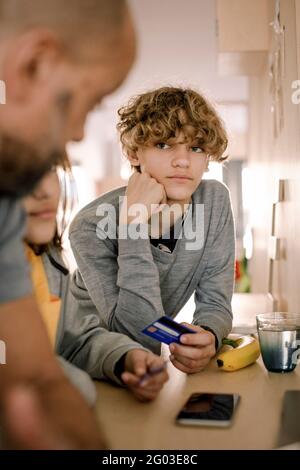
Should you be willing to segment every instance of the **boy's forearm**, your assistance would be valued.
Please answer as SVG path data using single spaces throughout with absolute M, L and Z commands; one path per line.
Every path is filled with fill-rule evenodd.
M 196 306 L 193 323 L 197 325 L 211 328 L 217 337 L 219 348 L 222 344 L 222 339 L 229 334 L 232 328 L 232 313 L 231 302 L 233 293 L 234 281 L 235 251 L 235 235 L 233 218 L 228 191 L 225 194 L 224 204 L 218 224 L 218 230 L 216 229 L 214 241 L 210 248 L 206 269 L 196 289 L 195 302 Z
M 114 372 L 115 366 L 119 359 L 131 349 L 144 349 L 141 345 L 131 339 L 126 335 L 111 331 L 102 326 L 98 312 L 90 297 L 84 298 L 80 298 L 84 290 L 75 288 L 75 282 L 72 287 L 72 291 L 68 292 L 66 307 L 62 309 L 60 327 L 57 334 L 58 339 L 55 352 L 74 365 L 85 371 L 94 379 L 107 379 L 121 383 L 121 382 Z
M 164 314 L 161 297 L 159 271 L 154 261 L 149 238 L 145 239 L 118 239 L 118 249 L 112 248 L 110 240 L 106 240 L 103 232 L 103 240 L 91 236 L 91 232 L 80 232 L 74 229 L 70 237 L 72 247 L 80 272 L 76 272 L 72 279 L 71 286 L 72 294 L 82 309 L 86 311 L 90 310 L 90 300 L 97 309 L 97 314 L 101 319 L 101 326 L 105 325 L 109 330 L 124 334 L 144 345 L 153 351 L 158 352 L 157 344 L 141 333 L 142 329 L 151 322 Z M 98 226 L 98 236 L 101 231 Z
M 119 269 L 117 283 L 119 291 L 118 303 L 110 319 L 111 327 L 115 330 L 126 334 L 153 350 L 154 343 L 150 338 L 148 343 L 148 339 L 140 332 L 144 327 L 165 313 L 162 304 L 158 269 L 154 262 L 151 250 L 150 240 L 119 240 L 119 255 L 118 259 Z
M 76 330 L 70 325 L 65 332 L 65 337 L 63 337 L 58 347 L 59 354 L 76 366 L 85 371 L 93 378 L 99 380 L 110 380 L 122 385 L 120 378 L 115 372 L 115 367 L 119 360 L 129 351 L 133 349 L 144 349 L 141 345 L 122 334 L 108 331 L 103 328 L 97 327 L 94 329 L 88 329 L 80 331 Z M 91 325 L 88 321 L 81 324 Z
M 230 332 L 232 328 L 232 315 L 228 312 L 213 310 L 209 311 L 208 309 L 205 311 L 196 311 L 194 315 L 193 324 L 200 326 L 204 329 L 206 329 L 214 334 L 216 338 L 216 349 L 220 349 L 222 345 L 222 339 L 227 336 Z

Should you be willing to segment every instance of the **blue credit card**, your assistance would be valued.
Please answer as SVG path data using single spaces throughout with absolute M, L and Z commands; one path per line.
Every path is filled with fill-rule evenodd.
M 166 344 L 176 343 L 180 343 L 180 339 L 183 334 L 195 333 L 196 332 L 176 322 L 168 316 L 163 316 L 146 327 L 142 332 L 143 333 L 157 340 Z

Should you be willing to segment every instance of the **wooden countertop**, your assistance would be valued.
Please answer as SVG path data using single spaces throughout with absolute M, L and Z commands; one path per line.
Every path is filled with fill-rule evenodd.
M 300 389 L 300 367 L 288 374 L 269 373 L 265 368 L 260 357 L 257 363 L 239 371 L 230 373 L 218 370 L 214 360 L 204 372 L 188 376 L 182 373 L 169 364 L 170 379 L 155 402 L 145 404 L 139 403 L 127 390 L 105 383 L 97 382 L 98 398 L 96 412 L 111 449 L 141 449 L 145 450 L 192 449 L 271 449 L 276 447 L 277 435 L 279 428 L 282 399 L 286 389 Z M 190 394 L 196 392 L 238 393 L 242 397 L 232 425 L 229 429 L 179 426 L 175 424 L 175 416 Z M 266 311 L 265 296 L 254 296 L 250 294 L 236 294 L 233 304 L 235 324 L 248 322 L 253 323 L 255 314 Z

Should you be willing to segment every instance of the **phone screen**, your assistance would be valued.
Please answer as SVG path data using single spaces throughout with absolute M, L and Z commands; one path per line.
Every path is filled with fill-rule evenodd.
M 236 394 L 223 394 L 201 393 L 193 393 L 190 397 L 176 418 L 176 422 L 183 424 L 199 425 L 222 426 L 226 426 L 230 425 L 234 412 L 238 404 L 240 396 Z

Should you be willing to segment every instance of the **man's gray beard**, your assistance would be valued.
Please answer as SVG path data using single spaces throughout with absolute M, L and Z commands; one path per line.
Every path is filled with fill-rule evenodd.
M 42 177 L 54 166 L 62 162 L 63 152 L 55 149 L 46 154 L 45 151 L 43 156 L 31 146 L 24 143 L 16 139 L 13 139 L 6 136 L 0 136 L 0 197 L 12 197 L 17 198 L 22 197 L 31 192 Z

